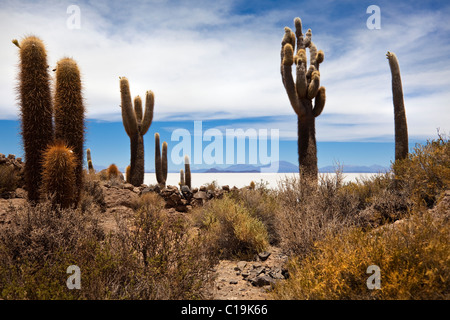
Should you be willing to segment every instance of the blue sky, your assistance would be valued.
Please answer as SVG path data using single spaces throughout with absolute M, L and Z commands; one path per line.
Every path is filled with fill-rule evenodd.
M 203 121 L 203 129 L 216 128 L 224 133 L 226 129 L 279 129 L 279 159 L 297 163 L 297 120 L 284 91 L 279 70 L 279 50 L 284 26 L 293 27 L 293 19 L 298 16 L 302 19 L 304 29 L 312 28 L 314 44 L 325 52 L 325 60 L 321 66 L 321 82 L 327 89 L 327 102 L 323 113 L 316 121 L 319 167 L 340 163 L 365 165 L 378 164 L 388 166 L 393 159 L 393 113 L 389 66 L 385 56 L 388 50 L 396 53 L 400 60 L 411 148 L 417 142 L 436 137 L 437 129 L 448 134 L 450 89 L 450 3 L 446 1 L 291 1 L 61 1 L 0 1 L 1 46 L 0 57 L 0 152 L 23 156 L 19 134 L 18 109 L 15 90 L 18 58 L 17 49 L 10 41 L 28 34 L 36 34 L 46 42 L 51 67 L 63 56 L 73 57 L 81 67 L 87 117 L 86 148 L 91 148 L 94 164 L 106 166 L 113 162 L 124 168 L 129 162 L 129 140 L 121 124 L 119 76 L 129 77 L 132 95 L 144 96 L 147 89 L 155 92 L 154 122 L 144 139 L 146 170 L 154 169 L 154 133 L 158 131 L 169 144 L 169 153 L 176 143 L 171 140 L 172 131 L 180 127 L 193 132 L 193 121 Z M 381 8 L 381 30 L 369 30 L 366 25 L 368 6 L 374 4 Z M 80 29 L 69 29 L 66 24 L 71 14 L 66 10 L 72 3 L 80 7 Z M 176 164 L 169 167 L 176 171 Z

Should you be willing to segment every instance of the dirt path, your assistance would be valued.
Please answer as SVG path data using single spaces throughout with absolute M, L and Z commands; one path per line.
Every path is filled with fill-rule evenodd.
M 286 271 L 284 268 L 287 256 L 282 253 L 280 248 L 272 247 L 266 252 L 270 253 L 269 257 L 264 260 L 259 257 L 252 261 L 239 261 L 223 260 L 215 267 L 216 277 L 213 289 L 211 293 L 214 300 L 267 300 L 271 297 L 269 292 L 276 281 L 281 281 L 285 279 Z

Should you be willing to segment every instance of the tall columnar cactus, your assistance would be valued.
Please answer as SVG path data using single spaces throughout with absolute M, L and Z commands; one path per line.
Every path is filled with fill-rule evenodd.
M 91 174 L 95 173 L 95 170 L 93 166 L 91 155 L 91 150 L 88 148 L 86 151 L 87 156 L 88 172 Z
M 395 136 L 395 160 L 399 160 L 404 159 L 408 156 L 408 136 L 407 123 L 404 102 L 403 95 L 402 84 L 399 65 L 398 60 L 395 54 L 388 51 L 386 55 L 389 62 L 392 78 L 392 90 L 393 96 L 394 114 Z
M 59 141 L 49 146 L 43 154 L 43 172 L 42 176 L 43 180 L 42 186 L 43 190 L 47 195 L 52 196 L 53 204 L 58 204 L 63 208 L 67 208 L 77 203 L 78 194 L 76 183 L 76 173 L 78 162 L 76 155 L 61 141 Z
M 168 168 L 167 159 L 167 142 L 164 141 L 162 145 L 162 154 L 161 156 L 160 145 L 160 137 L 159 133 L 155 133 L 155 170 L 157 181 L 161 188 L 164 188 L 166 184 Z
M 302 29 L 302 23 L 299 17 L 294 19 L 295 29 L 295 33 L 289 28 L 285 26 L 285 34 L 282 40 L 281 53 L 281 70 L 282 80 L 288 96 L 291 105 L 297 115 L 298 121 L 298 146 L 299 168 L 301 178 L 308 181 L 317 182 L 318 178 L 317 151 L 315 133 L 315 118 L 319 116 L 322 112 L 325 104 L 326 96 L 324 87 L 320 85 L 320 80 L 319 65 L 324 61 L 324 54 L 322 50 L 318 51 L 311 39 L 312 33 L 310 28 L 303 36 Z M 295 62 L 296 68 L 296 80 L 294 81 L 292 74 L 292 66 Z M 310 56 L 309 67 L 307 65 L 307 59 L 306 50 L 308 47 Z
M 185 178 L 185 185 L 187 185 L 191 190 L 191 174 L 189 158 L 186 154 L 185 156 L 185 172 L 184 170 Z
M 134 109 L 130 92 L 128 79 L 122 76 L 120 80 L 121 104 L 123 124 L 126 132 L 130 139 L 131 152 L 130 169 L 130 175 L 129 182 L 135 186 L 140 186 L 144 180 L 144 171 L 145 167 L 144 160 L 144 148 L 143 137 L 147 132 L 151 125 L 153 117 L 154 99 L 154 95 L 152 91 L 147 91 L 145 101 L 145 114 L 143 114 L 141 97 L 137 96 L 134 101 Z
M 55 110 L 55 136 L 56 140 L 61 140 L 65 142 L 67 146 L 73 150 L 77 163 L 75 173 L 76 177 L 77 199 L 82 189 L 84 146 L 84 135 L 85 127 L 84 123 L 85 117 L 85 109 L 83 103 L 81 78 L 79 69 L 77 64 L 72 58 L 63 58 L 57 62 L 56 71 Z
M 34 36 L 30 36 L 19 42 L 13 39 L 13 43 L 20 48 L 19 81 L 18 91 L 20 104 L 21 130 L 25 155 L 25 183 L 28 194 L 28 199 L 32 202 L 37 202 L 40 198 L 40 191 L 42 176 L 42 161 L 43 154 L 47 147 L 53 140 L 53 126 L 52 119 L 53 111 L 50 84 L 50 78 L 46 50 L 42 41 L 38 38 Z

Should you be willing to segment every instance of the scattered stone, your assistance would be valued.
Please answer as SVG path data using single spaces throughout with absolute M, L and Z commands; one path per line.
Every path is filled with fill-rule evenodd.
M 233 279 L 232 281 L 231 279 L 229 283 L 232 284 L 238 284 L 238 280 Z
M 243 271 L 246 266 L 247 266 L 247 262 L 245 261 L 239 261 L 237 264 L 237 266 L 235 268 L 236 271 Z
M 275 282 L 273 278 L 269 276 L 264 274 L 264 275 L 257 276 L 257 277 L 250 280 L 250 282 L 253 286 L 260 287 L 274 284 Z
M 267 259 L 270 255 L 272 253 L 265 251 L 263 252 L 262 252 L 258 254 L 259 258 L 263 261 L 267 260 Z

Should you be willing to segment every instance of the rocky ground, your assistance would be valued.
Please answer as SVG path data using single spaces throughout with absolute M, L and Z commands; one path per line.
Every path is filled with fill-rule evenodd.
M 190 190 L 183 187 L 181 193 L 179 188 L 174 186 L 168 186 L 162 189 L 157 186 L 150 186 L 144 185 L 136 187 L 123 181 L 119 177 L 119 180 L 98 180 L 90 181 L 91 185 L 89 191 L 92 195 L 94 201 L 101 207 L 101 224 L 106 232 L 114 232 L 117 227 L 117 218 L 124 219 L 132 217 L 139 197 L 148 192 L 158 192 L 164 199 L 166 204 L 165 209 L 168 214 L 176 214 L 187 215 L 193 207 L 203 205 L 207 201 L 216 198 L 221 198 L 225 193 L 232 192 L 238 189 L 225 186 L 221 188 L 210 189 L 203 187 Z M 284 268 L 287 258 L 278 247 L 270 247 L 267 252 L 261 253 L 248 261 L 230 260 L 223 260 L 212 270 L 215 281 L 210 295 L 212 299 L 227 300 L 254 300 L 269 299 L 268 293 L 276 281 L 281 281 L 287 277 L 287 272 Z M 9 225 L 11 212 L 18 210 L 26 204 L 26 191 L 22 188 L 17 188 L 13 191 L 9 191 L 0 195 L 0 225 Z M 16 167 L 18 173 L 23 171 L 23 163 L 11 156 L 0 156 L 0 161 L 7 165 Z

